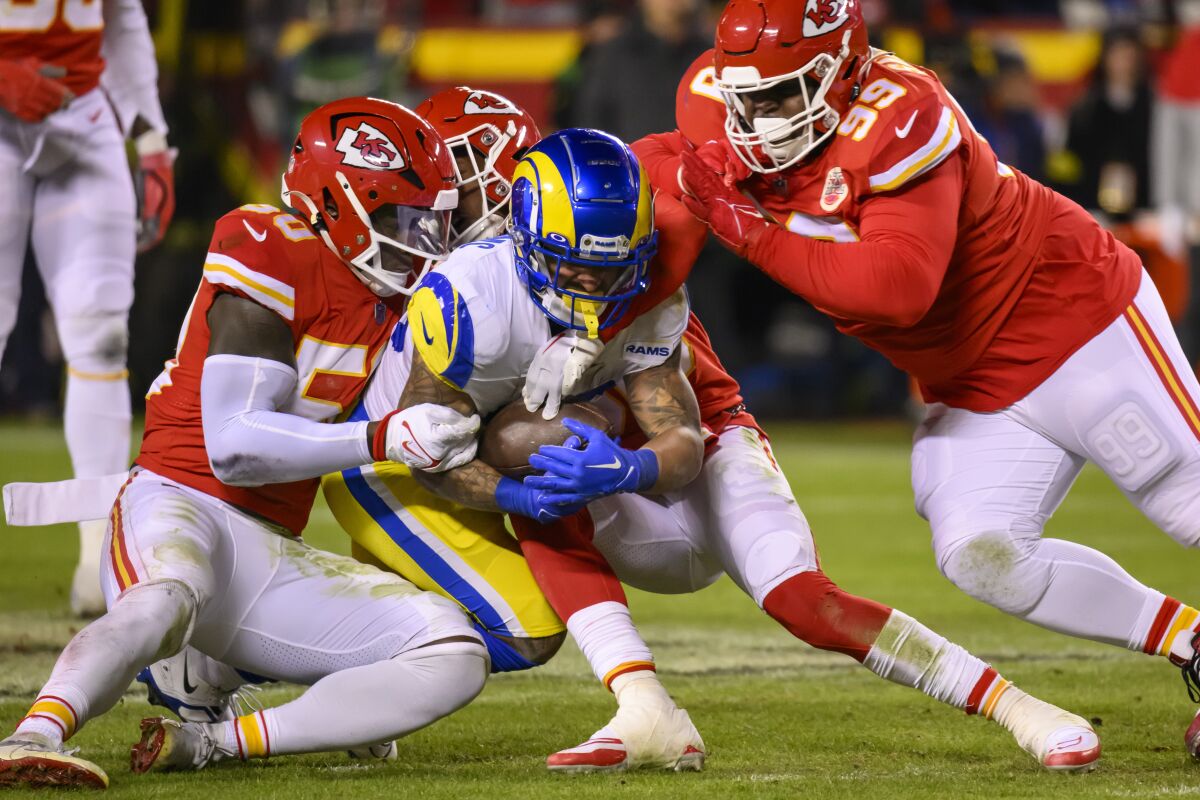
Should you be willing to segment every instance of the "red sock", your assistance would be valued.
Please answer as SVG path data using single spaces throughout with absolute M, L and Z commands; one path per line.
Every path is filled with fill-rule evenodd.
M 782 582 L 765 597 L 763 605 L 764 610 L 796 637 L 817 648 L 843 653 L 863 662 L 893 610 L 870 600 L 846 593 L 819 570 L 798 574 Z
M 604 557 L 593 544 L 594 528 L 590 515 L 586 510 L 548 525 L 541 525 L 528 518 L 512 515 L 510 519 L 524 555 L 537 582 L 551 606 L 563 621 L 567 621 L 576 611 L 603 602 L 612 601 L 628 605 L 622 586 Z

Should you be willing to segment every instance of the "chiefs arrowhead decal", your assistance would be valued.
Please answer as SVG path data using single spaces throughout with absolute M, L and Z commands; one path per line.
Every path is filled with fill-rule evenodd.
M 334 149 L 343 154 L 342 163 L 355 167 L 379 170 L 395 170 L 404 169 L 406 165 L 400 147 L 376 128 L 364 121 L 343 130 Z

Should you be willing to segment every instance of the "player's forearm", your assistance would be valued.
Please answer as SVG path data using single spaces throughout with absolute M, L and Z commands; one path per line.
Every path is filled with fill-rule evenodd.
M 201 383 L 201 405 L 205 444 L 213 474 L 224 483 L 237 486 L 256 486 L 307 479 L 372 462 L 367 422 L 330 424 L 317 422 L 276 410 L 290 399 L 295 389 L 296 375 L 292 368 L 267 359 L 232 355 L 217 355 L 206 358 Z
M 948 262 L 939 263 L 927 261 L 920 252 L 912 252 L 904 241 L 837 243 L 814 240 L 772 224 L 764 227 L 748 251 L 749 260 L 772 279 L 827 313 L 843 318 L 903 327 L 914 325 L 927 313 L 936 296 Z
M 651 134 L 638 140 L 630 146 L 646 171 L 654 188 L 678 200 L 682 194 L 679 176 L 681 164 L 679 154 L 682 148 L 687 146 L 683 136 L 679 131 L 672 131 L 667 133 Z
M 412 472 L 414 479 L 425 488 L 441 497 L 474 509 L 500 513 L 504 512 L 496 502 L 496 491 L 502 476 L 494 469 L 480 460 L 476 459 L 460 467 L 443 472 L 435 473 L 418 470 Z
M 680 489 L 689 484 L 699 473 L 703 465 L 704 453 L 704 443 L 700 432 L 690 427 L 682 426 L 663 432 L 652 439 L 642 448 L 654 452 L 658 462 L 658 476 L 656 482 L 645 492 L 651 494 L 660 494 Z

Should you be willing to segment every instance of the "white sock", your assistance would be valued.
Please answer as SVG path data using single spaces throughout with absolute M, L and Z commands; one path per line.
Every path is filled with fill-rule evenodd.
M 490 670 L 485 649 L 468 641 L 428 645 L 396 656 L 390 659 L 333 673 L 313 684 L 302 696 L 287 704 L 243 716 L 229 722 L 209 724 L 207 728 L 222 748 L 232 742 L 233 750 L 243 759 L 281 754 L 337 751 L 399 738 L 426 726 L 464 706 L 481 691 Z
M 76 477 L 92 477 L 120 472 L 128 467 L 130 456 L 131 409 L 128 382 L 122 371 L 120 379 L 94 379 L 80 376 L 69 369 L 68 374 L 64 418 L 65 437 Z
M 900 684 L 916 688 L 935 699 L 960 709 L 966 707 L 972 692 L 988 668 L 987 664 L 952 642 L 900 611 L 894 609 L 862 663 L 865 667 L 881 677 Z
M 567 622 L 568 630 L 593 669 L 596 677 L 609 688 L 621 674 L 628 672 L 653 670 L 653 656 L 633 624 L 628 607 L 616 601 L 606 601 L 589 606 L 574 613 Z

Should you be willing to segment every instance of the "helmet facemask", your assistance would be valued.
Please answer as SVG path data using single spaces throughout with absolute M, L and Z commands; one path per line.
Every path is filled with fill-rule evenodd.
M 428 269 L 449 256 L 450 215 L 457 202 L 457 190 L 441 190 L 432 208 L 383 203 L 369 214 L 341 171 L 335 175 L 343 196 L 364 230 L 355 235 L 355 244 L 363 248 L 354 256 L 349 245 L 337 246 L 329 232 L 329 224 L 336 224 L 336 217 L 328 210 L 319 211 L 305 194 L 288 190 L 285 176 L 282 189 L 285 202 L 299 202 L 314 223 L 326 244 L 346 262 L 358 278 L 377 296 L 411 295 Z M 344 214 L 347 210 L 343 204 L 339 213 Z
M 508 145 L 517 134 L 517 126 L 511 119 L 503 132 L 494 124 L 484 123 L 465 133 L 445 140 L 453 159 L 456 185 L 461 189 L 473 183 L 479 193 L 481 209 L 478 217 L 461 226 L 451 219 L 450 247 L 500 234 L 504 231 L 508 205 L 511 198 L 511 182 L 496 169 L 495 163 Z M 478 137 L 479 143 L 488 149 L 483 156 L 471 140 Z M 469 164 L 469 174 L 463 174 L 462 162 Z
M 751 170 L 761 173 L 777 172 L 796 164 L 834 133 L 840 121 L 840 114 L 826 101 L 830 89 L 837 80 L 850 53 L 849 42 L 851 33 L 847 30 L 838 54 L 820 53 L 799 69 L 777 76 L 761 77 L 755 67 L 727 66 L 717 78 L 716 85 L 726 103 L 725 133 L 739 159 Z M 801 111 L 789 117 L 770 117 L 758 115 L 751 121 L 748 116 L 744 96 L 770 90 L 777 87 L 786 88 L 789 84 L 795 87 L 804 104 Z
M 646 291 L 648 284 L 648 265 L 657 250 L 657 231 L 631 249 L 627 238 L 605 239 L 584 234 L 578 248 L 571 248 L 557 233 L 542 237 L 510 223 L 518 266 L 526 281 L 532 298 L 552 321 L 564 327 L 586 332 L 590 339 L 620 319 L 634 297 Z M 607 280 L 594 291 L 569 288 L 578 268 L 604 274 Z

